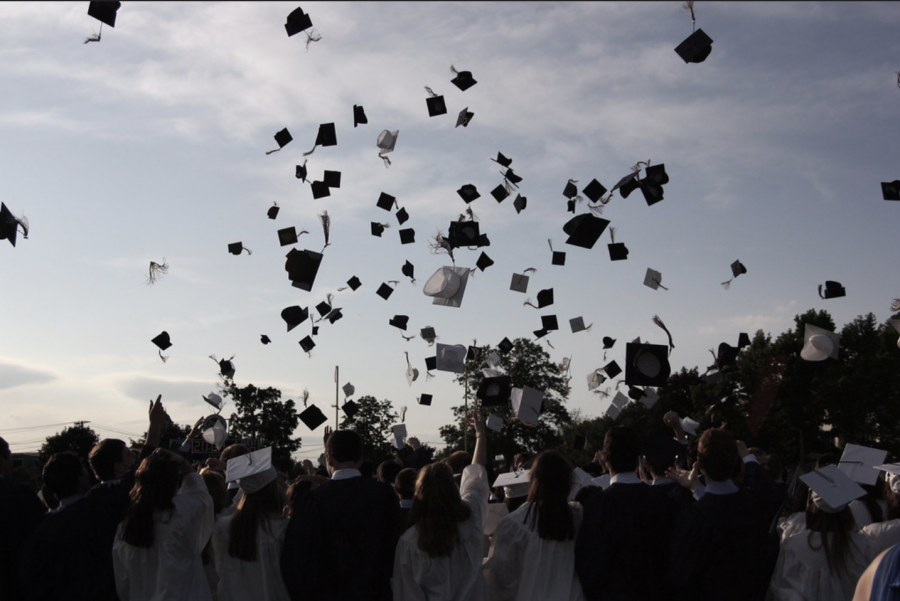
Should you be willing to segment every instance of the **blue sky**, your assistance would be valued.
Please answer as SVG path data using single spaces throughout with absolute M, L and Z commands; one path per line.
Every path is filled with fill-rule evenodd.
M 101 43 L 81 43 L 100 28 L 83 2 L 0 2 L 0 200 L 30 221 L 31 235 L 14 247 L 0 240 L 4 326 L 0 344 L 0 433 L 19 451 L 34 450 L 64 423 L 88 419 L 102 436 L 139 435 L 145 428 L 147 401 L 161 393 L 173 419 L 188 424 L 209 411 L 201 396 L 215 389 L 218 367 L 208 356 L 234 357 L 237 385 L 274 386 L 296 401 L 307 388 L 311 401 L 333 416 L 335 365 L 357 391 L 407 407 L 408 432 L 439 447 L 438 431 L 464 393 L 445 371 L 426 381 L 423 358 L 435 352 L 419 336 L 407 343 L 388 322 L 394 315 L 409 315 L 409 336 L 433 325 L 442 344 L 496 344 L 503 338 L 532 337 L 542 315 L 557 314 L 562 329 L 541 340 L 556 362 L 572 357 L 570 409 L 598 416 L 601 400 L 586 388 L 585 374 L 603 365 L 602 336 L 619 340 L 607 357 L 623 364 L 625 342 L 636 338 L 664 345 L 665 333 L 651 322 L 657 314 L 673 334 L 672 366 L 707 368 L 711 349 L 758 329 L 776 335 L 793 326 L 793 316 L 812 308 L 829 310 L 839 327 L 868 311 L 883 321 L 895 296 L 897 203 L 882 201 L 879 182 L 900 178 L 897 131 L 900 9 L 895 3 L 837 2 L 695 3 L 697 23 L 714 41 L 712 53 L 702 64 L 685 64 L 673 50 L 693 29 L 681 2 L 473 3 L 318 2 L 301 4 L 323 39 L 306 47 L 304 34 L 288 38 L 282 24 L 297 4 L 254 2 L 123 2 L 114 29 L 103 26 Z M 639 192 L 611 200 L 602 213 L 631 251 L 626 262 L 608 260 L 608 230 L 592 250 L 566 245 L 562 227 L 570 218 L 562 191 L 569 179 L 613 186 L 636 162 L 649 160 L 670 174 L 663 201 L 648 207 Z M 471 182 L 483 195 L 470 205 L 492 245 L 484 249 L 496 264 L 472 277 L 460 309 L 432 305 L 421 286 L 449 258 L 429 252 L 427 240 L 467 208 L 455 191 Z M 309 231 L 294 248 L 320 251 L 324 242 L 318 216 L 325 210 L 332 219 L 331 242 L 311 292 L 290 286 L 276 232 L 292 225 Z M 291 305 L 314 307 L 330 292 L 345 318 L 322 324 L 310 357 L 297 344 L 310 331 L 309 320 L 288 334 L 280 310 Z M 342 171 L 342 186 L 318 201 L 293 173 L 315 141 L 319 123 L 336 123 L 338 146 L 317 148 L 306 163 L 312 180 L 328 170 Z M 516 215 L 511 197 L 499 204 L 488 194 L 501 181 L 496 152 L 511 157 L 528 208 Z M 417 234 L 415 244 L 400 245 L 396 218 L 374 206 L 382 191 L 397 197 Z M 376 138 L 383 129 L 400 131 L 389 169 L 377 156 Z M 301 457 L 318 456 L 322 435 L 300 426 Z M 446 97 L 448 115 L 428 117 L 425 86 Z M 166 258 L 171 270 L 154 286 L 144 285 L 148 263 Z M 471 71 L 478 83 L 464 93 L 451 84 L 451 66 Z M 554 288 L 555 305 L 538 311 L 522 303 L 544 288 Z M 535 267 L 527 296 L 508 290 L 511 275 Z M 822 301 L 816 288 L 826 280 L 842 282 L 847 297 Z M 150 340 L 165 329 L 173 339 L 164 364 Z M 642 284 L 647 267 L 659 270 L 667 290 L 652 290 Z M 473 268 L 481 251 L 458 249 L 455 264 Z M 275 133 L 286 126 L 295 140 L 272 155 Z M 566 266 L 551 266 L 548 239 L 568 256 Z M 352 105 L 363 104 L 370 123 L 353 128 Z M 468 128 L 455 128 L 456 114 L 465 107 L 475 114 Z M 400 282 L 387 302 L 374 291 L 389 279 Z M 583 316 L 591 331 L 572 334 L 567 320 Z M 369 235 L 371 220 L 392 224 L 381 239 Z M 749 269 L 725 290 L 735 259 Z M 226 245 L 241 240 L 254 254 L 229 255 Z M 356 292 L 336 290 L 355 274 L 364 285 Z M 422 375 L 408 386 L 405 353 Z M 400 273 L 406 259 L 415 265 L 416 285 Z M 431 408 L 415 404 L 421 393 L 435 395 Z M 265 213 L 275 201 L 282 209 L 274 222 Z

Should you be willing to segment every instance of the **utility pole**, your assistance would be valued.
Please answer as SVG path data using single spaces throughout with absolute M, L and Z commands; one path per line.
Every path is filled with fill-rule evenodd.
M 82 428 L 84 428 L 86 423 L 90 423 L 90 421 L 78 421 L 74 422 L 75 427 Z

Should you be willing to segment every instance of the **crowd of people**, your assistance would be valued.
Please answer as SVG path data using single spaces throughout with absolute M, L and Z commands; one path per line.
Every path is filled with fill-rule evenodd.
M 92 449 L 87 462 L 98 483 L 92 485 L 87 466 L 72 452 L 55 453 L 44 466 L 41 495 L 13 482 L 9 446 L 0 438 L 0 601 L 242 601 L 408 601 L 748 600 L 864 601 L 900 598 L 900 476 L 886 471 L 883 484 L 868 487 L 864 498 L 837 495 L 841 483 L 825 476 L 838 460 L 823 454 L 811 468 L 836 490 L 808 487 L 762 449 L 748 448 L 725 428 L 709 428 L 691 446 L 675 414 L 666 414 L 663 430 L 645 438 L 626 426 L 611 427 L 591 464 L 574 468 L 564 449 L 546 450 L 532 458 L 517 454 L 509 473 L 501 474 L 489 463 L 485 424 L 477 410 L 468 418 L 477 435 L 473 453 L 459 451 L 435 463 L 415 438 L 398 458 L 366 471 L 361 438 L 350 429 L 326 432 L 324 465 L 303 464 L 303 473 L 290 480 L 272 464 L 271 448 L 252 451 L 239 443 L 223 449 L 218 458 L 194 462 L 189 443 L 201 426 L 201 419 L 180 449 L 159 448 L 160 429 L 167 417 L 160 398 L 150 404 L 148 436 L 139 454 L 117 439 L 104 439 Z

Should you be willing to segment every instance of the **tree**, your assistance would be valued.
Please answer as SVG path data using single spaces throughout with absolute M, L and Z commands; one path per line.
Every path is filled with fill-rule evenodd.
M 509 353 L 502 353 L 499 348 L 484 346 L 478 348 L 477 356 L 470 356 L 466 363 L 466 372 L 456 376 L 457 383 L 468 386 L 468 408 L 470 413 L 476 403 L 475 394 L 484 377 L 481 370 L 486 359 L 495 351 L 501 356 L 502 362 L 499 371 L 510 377 L 511 386 L 519 388 L 527 386 L 544 393 L 543 408 L 537 424 L 532 426 L 515 419 L 509 404 L 499 407 L 485 407 L 482 412 L 485 419 L 490 413 L 505 419 L 506 424 L 501 432 L 488 431 L 488 443 L 491 455 L 503 454 L 508 465 L 515 454 L 523 451 L 532 455 L 546 449 L 559 447 L 564 443 L 563 428 L 571 424 L 572 419 L 564 404 L 570 392 L 565 366 L 554 364 L 543 347 L 528 339 L 518 337 Z M 463 426 L 466 410 L 465 405 L 453 407 L 455 422 L 440 428 L 440 434 L 446 445 L 440 456 L 444 456 L 465 446 L 466 433 Z M 475 442 L 475 431 L 467 426 L 470 447 Z
M 369 459 L 376 466 L 394 456 L 392 445 L 388 440 L 392 437 L 392 427 L 398 423 L 399 417 L 393 409 L 392 403 L 387 399 L 380 401 L 371 396 L 364 396 L 355 401 L 358 410 L 352 418 L 344 417 L 340 424 L 340 428 L 355 431 L 360 437 L 362 441 L 364 459 Z
M 86 468 L 88 456 L 91 450 L 100 440 L 98 435 L 93 429 L 84 426 L 82 421 L 73 426 L 65 428 L 62 431 L 48 437 L 39 451 L 38 458 L 41 465 L 45 464 L 55 453 L 66 451 L 74 451 L 83 461 Z
M 234 409 L 229 421 L 229 429 L 232 435 L 236 437 L 260 439 L 260 446 L 273 446 L 273 461 L 280 465 L 291 464 L 290 455 L 301 448 L 301 438 L 292 436 L 299 423 L 299 415 L 293 400 L 280 401 L 281 391 L 272 387 L 258 388 L 251 384 L 238 388 L 231 379 L 225 377 L 219 387 L 221 395 L 232 400 Z

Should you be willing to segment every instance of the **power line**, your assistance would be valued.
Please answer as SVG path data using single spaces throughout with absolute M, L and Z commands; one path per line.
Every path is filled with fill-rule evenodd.
M 6 429 L 0 430 L 0 433 L 16 433 L 47 428 L 60 426 L 79 423 L 80 422 L 65 422 L 63 423 L 51 424 L 39 426 L 26 427 L 10 429 Z

